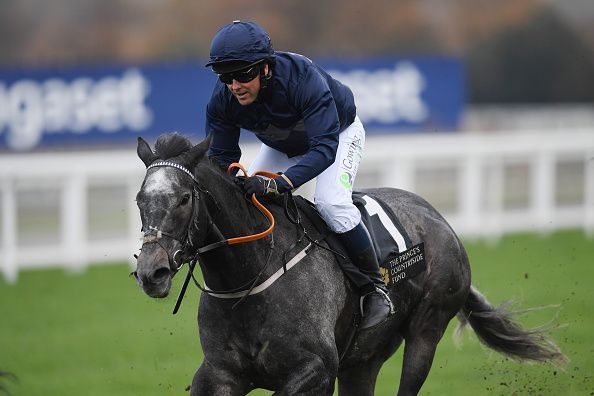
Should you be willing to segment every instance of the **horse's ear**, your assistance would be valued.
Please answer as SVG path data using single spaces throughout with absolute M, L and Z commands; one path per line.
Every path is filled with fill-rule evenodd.
M 193 147 L 184 155 L 184 162 L 191 168 L 197 164 L 201 160 L 205 158 L 213 139 L 213 133 L 211 132 L 204 140 Z
M 137 153 L 139 157 L 147 167 L 158 158 L 153 152 L 149 145 L 142 137 L 138 137 Z

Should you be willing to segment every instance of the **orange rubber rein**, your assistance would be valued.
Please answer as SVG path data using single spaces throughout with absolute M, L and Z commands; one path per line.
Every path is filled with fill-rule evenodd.
M 203 253 L 207 251 L 215 249 L 221 246 L 239 244 L 254 241 L 265 237 L 271 233 L 275 226 L 275 219 L 268 209 L 259 202 L 254 194 L 252 194 L 251 201 L 270 222 L 270 226 L 265 231 L 255 234 L 245 236 L 226 239 L 222 241 L 216 242 L 198 249 L 198 253 Z M 196 264 L 196 257 L 189 262 L 189 270 L 183 283 L 175 305 L 174 307 L 173 314 L 177 313 L 183 300 L 186 290 Z M 238 163 L 233 163 L 229 165 L 227 172 L 231 172 L 234 168 L 239 168 L 247 177 L 247 173 L 242 165 Z M 259 171 L 253 175 L 261 175 L 272 178 L 275 178 L 277 175 L 271 172 Z
M 275 226 L 275 220 L 273 216 L 267 208 L 259 202 L 254 193 L 251 195 L 251 201 L 270 222 L 269 228 L 262 232 L 255 234 L 240 237 L 230 238 L 225 242 L 230 245 L 254 241 L 265 237 L 271 233 Z M 248 175 L 244 167 L 239 163 L 231 163 L 227 170 L 230 173 L 233 169 L 238 168 L 247 176 Z M 256 171 L 253 176 L 260 175 L 272 178 L 279 176 L 271 172 L 263 171 Z

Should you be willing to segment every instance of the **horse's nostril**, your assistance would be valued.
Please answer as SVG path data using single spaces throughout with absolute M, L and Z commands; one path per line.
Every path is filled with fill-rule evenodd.
M 163 281 L 168 277 L 170 276 L 171 272 L 168 268 L 160 268 L 153 272 L 153 273 L 150 277 L 152 282 L 155 283 L 159 283 Z

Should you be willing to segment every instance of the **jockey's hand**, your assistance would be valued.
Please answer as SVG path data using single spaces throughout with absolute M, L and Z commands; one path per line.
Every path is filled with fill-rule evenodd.
M 275 180 L 264 176 L 256 175 L 258 176 L 248 177 L 243 186 L 244 191 L 251 197 L 252 193 L 256 195 L 256 197 L 261 197 L 265 195 L 279 195 L 277 184 Z

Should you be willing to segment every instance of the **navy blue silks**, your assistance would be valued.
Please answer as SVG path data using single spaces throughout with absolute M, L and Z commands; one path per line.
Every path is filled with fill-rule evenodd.
M 299 162 L 284 172 L 296 188 L 314 178 L 334 162 L 338 145 L 338 135 L 355 120 L 356 112 L 353 94 L 349 88 L 333 78 L 313 62 L 304 56 L 293 53 L 274 51 L 275 61 L 269 78 L 262 77 L 263 88 L 255 102 L 246 106 L 241 105 L 223 83 L 217 81 L 211 98 L 207 106 L 206 119 L 206 134 L 213 132 L 214 138 L 208 155 L 224 165 L 239 161 L 241 154 L 239 143 L 240 129 L 251 131 L 265 144 L 292 157 L 304 155 Z M 279 180 L 279 189 L 291 189 L 284 180 Z

